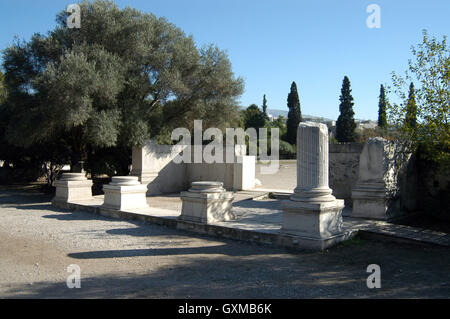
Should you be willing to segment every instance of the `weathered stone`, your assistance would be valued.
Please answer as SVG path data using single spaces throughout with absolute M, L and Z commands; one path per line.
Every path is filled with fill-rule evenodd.
M 190 221 L 202 223 L 210 223 L 220 221 L 227 221 L 235 219 L 235 218 L 231 211 L 233 198 L 233 193 L 225 191 L 221 182 L 193 182 L 190 190 L 186 192 L 181 192 L 182 208 L 180 219 Z
M 158 145 L 154 141 L 150 141 L 142 147 L 135 147 L 132 151 L 132 168 L 130 175 L 139 177 L 139 181 L 143 184 L 147 185 L 147 196 L 152 196 L 167 193 L 174 193 L 186 190 L 192 181 L 207 180 L 215 180 L 223 182 L 225 188 L 239 190 L 250 189 L 255 186 L 255 156 L 246 156 L 246 145 L 225 145 L 222 150 L 223 162 L 215 163 L 217 162 L 209 163 L 202 161 L 197 164 L 194 160 L 194 156 L 193 149 L 190 150 L 191 156 L 190 163 L 177 163 L 176 159 L 179 154 L 183 154 L 187 145 Z M 202 153 L 207 146 L 202 145 Z M 187 154 L 190 152 L 186 149 Z
M 64 202 L 64 203 L 82 200 L 87 200 L 92 199 L 92 189 L 93 181 L 87 179 L 84 173 L 63 173 L 59 180 L 55 181 L 56 193 L 53 201 L 58 202 Z
M 157 145 L 154 141 L 150 141 L 142 147 L 136 147 L 132 149 L 132 169 L 129 175 L 137 176 L 142 184 L 147 186 L 147 196 L 152 196 L 164 193 L 176 192 L 185 189 L 185 163 L 176 164 L 172 160 L 183 150 L 183 146 L 175 145 Z
M 328 185 L 328 129 L 324 124 L 309 122 L 299 124 L 297 135 L 297 186 L 290 200 L 282 201 L 283 221 L 281 233 L 298 236 L 303 239 L 299 242 L 304 244 L 306 248 L 323 249 L 349 237 L 342 231 L 342 211 L 345 201 L 336 199 Z
M 358 181 L 352 192 L 353 206 L 352 217 L 359 217 L 386 220 L 395 215 L 394 211 L 389 211 L 393 206 L 394 201 L 399 197 L 399 177 L 403 170 L 406 166 L 410 157 L 410 153 L 406 152 L 400 144 L 379 137 L 368 139 L 360 156 L 359 173 Z
M 193 182 L 191 183 L 191 187 L 189 190 L 190 192 L 207 193 L 220 193 L 225 191 L 223 187 L 223 183 L 221 182 L 209 182 L 205 181 L 203 182 Z
M 146 185 L 142 185 L 138 180 L 138 177 L 132 176 L 116 176 L 112 178 L 111 183 L 103 186 L 104 194 L 104 202 L 102 206 L 104 208 L 116 210 L 124 210 L 147 209 L 148 205 L 146 199 L 146 193 L 147 189 Z
M 337 144 L 329 144 L 329 187 L 333 190 L 333 194 L 336 198 L 345 199 L 345 206 L 352 206 L 352 191 L 356 184 L 358 179 L 359 165 L 359 160 L 364 144 L 365 143 L 341 143 Z
M 331 195 L 332 191 L 328 185 L 328 130 L 325 124 L 311 122 L 306 122 L 299 125 L 297 133 L 297 186 L 294 190 L 294 194 L 290 197 L 294 201 L 311 202 L 335 201 L 335 197 Z

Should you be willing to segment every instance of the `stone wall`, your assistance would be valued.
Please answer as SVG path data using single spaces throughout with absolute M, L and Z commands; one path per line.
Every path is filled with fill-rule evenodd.
M 148 184 L 148 195 L 152 194 L 156 195 L 158 194 L 179 192 L 184 190 L 188 187 L 185 175 L 186 168 L 184 163 L 177 164 L 172 161 L 183 149 L 181 146 L 159 145 L 151 141 L 143 147 L 135 147 L 132 151 L 132 169 L 130 175 L 138 176 L 142 184 Z
M 147 184 L 148 189 L 147 196 L 157 195 L 167 193 L 176 193 L 187 190 L 191 182 L 198 181 L 218 181 L 223 182 L 226 189 L 244 190 L 254 187 L 255 177 L 255 156 L 245 156 L 246 149 L 244 145 L 233 147 L 234 155 L 235 163 L 225 163 L 227 151 L 224 147 L 223 154 L 224 158 L 223 163 L 194 163 L 193 147 L 191 151 L 192 158 L 190 163 L 175 163 L 174 158 L 183 151 L 184 146 L 170 145 L 159 145 L 151 141 L 142 148 L 133 148 L 132 157 L 132 169 L 130 175 L 138 176 L 141 183 Z M 237 162 L 239 157 L 241 162 Z
M 344 143 L 340 144 L 329 144 L 329 187 L 333 190 L 333 194 L 336 198 L 345 200 L 346 205 L 352 205 L 351 192 L 358 179 L 359 163 L 360 155 L 364 145 L 363 143 Z

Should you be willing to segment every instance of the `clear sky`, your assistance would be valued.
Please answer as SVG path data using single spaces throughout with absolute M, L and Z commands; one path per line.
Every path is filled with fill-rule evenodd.
M 412 57 L 410 47 L 421 42 L 423 28 L 427 29 L 430 35 L 441 37 L 450 33 L 450 0 L 319 0 L 315 1 L 283 0 L 115 0 L 121 8 L 128 6 L 166 18 L 189 34 L 193 35 L 198 45 L 214 43 L 228 52 L 235 74 L 245 79 L 245 91 L 241 98 L 241 105 L 262 104 L 263 94 L 266 94 L 269 108 L 288 110 L 286 101 L 292 81 L 297 83 L 303 114 L 328 117 L 336 120 L 339 114 L 339 96 L 343 77 L 347 75 L 350 79 L 355 103 L 354 109 L 356 118 L 377 120 L 379 84 L 390 84 L 391 71 L 403 72 L 407 67 L 407 60 Z M 27 41 L 34 32 L 45 33 L 54 27 L 56 14 L 77 0 L 0 0 L 0 50 L 11 44 L 15 35 Z M 366 21 L 370 14 L 366 10 L 369 4 L 377 4 L 380 8 L 381 28 L 367 28 Z

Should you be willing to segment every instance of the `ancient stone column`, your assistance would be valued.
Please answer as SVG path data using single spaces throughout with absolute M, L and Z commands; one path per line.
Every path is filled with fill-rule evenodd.
M 342 229 L 342 211 L 345 201 L 336 199 L 328 185 L 328 130 L 325 124 L 310 122 L 300 123 L 297 132 L 297 185 L 291 198 L 282 202 L 283 217 L 282 234 L 298 236 L 299 240 L 299 245 L 305 248 L 318 249 L 323 249 L 349 237 Z
M 227 192 L 223 187 L 223 183 L 214 181 L 201 181 L 197 182 L 193 182 L 190 189 L 186 192 L 181 192 L 182 207 L 182 211 L 179 218 L 183 220 L 201 223 L 208 223 L 220 221 L 228 221 L 235 218 L 231 211 L 232 207 L 233 196 L 233 192 Z
M 315 202 L 327 202 L 336 201 L 335 197 L 331 195 L 332 191 L 328 185 L 328 159 L 329 155 L 328 148 L 328 130 L 326 125 L 312 122 L 307 122 L 302 124 L 298 127 L 297 134 L 297 186 L 294 191 L 294 195 L 290 199 L 294 201 Z
M 138 180 L 138 177 L 132 176 L 114 176 L 109 184 L 103 186 L 104 194 L 104 202 L 102 206 L 104 208 L 116 210 L 134 210 L 147 209 L 148 205 L 146 199 L 146 193 L 147 189 L 146 185 L 142 185 Z
M 63 173 L 59 180 L 55 181 L 56 191 L 55 198 L 53 199 L 53 203 L 65 203 L 83 200 L 88 200 L 92 199 L 92 180 L 87 179 L 84 173 Z

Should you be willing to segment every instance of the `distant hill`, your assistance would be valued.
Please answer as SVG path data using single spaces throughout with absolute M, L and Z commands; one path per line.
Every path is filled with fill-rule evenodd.
M 314 121 L 321 122 L 336 121 L 336 119 L 331 119 L 323 117 L 304 114 L 302 116 L 304 121 Z M 287 118 L 288 114 L 288 111 L 276 109 L 267 109 L 267 112 L 276 118 L 278 118 L 280 115 L 286 118 Z M 358 123 L 370 122 L 373 127 L 373 123 L 376 123 L 376 121 L 369 120 L 363 119 L 356 119 L 354 120 Z M 246 109 L 243 107 L 241 107 L 242 110 Z
M 273 109 L 267 109 L 267 112 L 272 115 L 276 118 L 280 116 L 281 115 L 286 118 L 287 118 L 288 112 L 288 111 Z
M 272 115 L 276 118 L 280 116 L 281 115 L 286 118 L 287 118 L 288 114 L 288 111 L 273 109 L 267 109 L 267 112 Z M 318 116 L 314 116 L 305 114 L 302 116 L 304 120 L 322 121 L 324 122 L 333 120 L 331 119 L 330 119 Z

